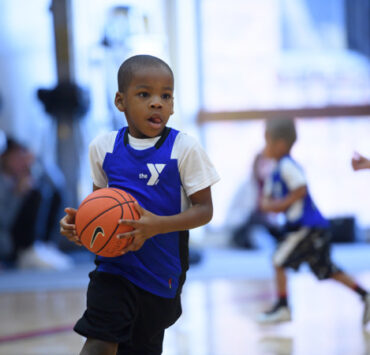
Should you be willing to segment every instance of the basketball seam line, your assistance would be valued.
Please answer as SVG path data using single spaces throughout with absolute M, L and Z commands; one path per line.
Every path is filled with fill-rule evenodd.
M 81 205 L 79 206 L 81 207 L 83 206 L 90 201 L 103 198 L 109 198 L 114 200 L 118 203 L 122 203 L 116 198 L 111 196 L 105 195 L 101 196 L 97 196 L 92 198 L 90 198 L 86 201 L 82 201 Z M 124 198 L 125 202 L 134 202 L 134 200 L 128 200 Z
M 122 192 L 119 189 L 115 188 L 112 189 L 117 193 L 126 201 L 126 199 L 124 195 L 120 193 Z M 135 219 L 135 217 L 130 205 L 128 206 L 131 214 L 132 219 Z M 127 194 L 133 199 L 134 199 L 128 192 L 124 192 Z M 134 202 L 133 200 L 132 202 Z
M 112 188 L 112 190 L 121 196 L 126 202 L 122 204 L 121 205 L 121 206 L 125 204 L 127 205 L 130 211 L 132 219 L 135 219 L 129 202 L 135 202 L 132 200 L 127 201 L 126 196 L 123 194 L 122 194 L 120 190 L 116 188 Z M 106 242 L 100 249 L 96 251 L 96 253 L 100 253 L 108 244 L 112 238 L 119 226 L 118 224 L 115 229 L 112 233 L 111 235 Z M 130 198 L 133 198 L 129 193 L 125 192 L 125 194 L 129 195 Z M 122 209 L 122 214 L 124 214 L 124 212 Z

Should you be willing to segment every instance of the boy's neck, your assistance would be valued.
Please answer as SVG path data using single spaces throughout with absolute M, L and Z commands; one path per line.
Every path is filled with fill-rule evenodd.
M 165 126 L 161 132 L 157 135 L 152 137 L 143 135 L 140 137 L 136 137 L 132 135 L 130 131 L 130 127 L 128 125 L 127 131 L 128 129 L 128 134 L 132 137 L 136 139 L 150 139 L 154 138 L 161 137 L 166 131 L 167 126 Z
M 291 155 L 290 154 L 290 150 L 289 151 L 285 151 L 285 152 L 280 154 L 275 158 L 278 160 L 282 159 L 283 157 Z

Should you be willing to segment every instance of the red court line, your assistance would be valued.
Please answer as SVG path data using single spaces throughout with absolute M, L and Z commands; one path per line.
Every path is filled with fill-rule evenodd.
M 0 336 L 0 345 L 1 343 L 17 341 L 26 339 L 31 338 L 43 336 L 60 333 L 62 332 L 71 331 L 73 328 L 72 324 L 67 326 L 64 326 L 54 327 L 43 329 L 29 331 L 10 335 Z

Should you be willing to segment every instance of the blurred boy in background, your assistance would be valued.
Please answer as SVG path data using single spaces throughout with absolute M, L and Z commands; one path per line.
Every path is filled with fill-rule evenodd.
M 294 159 L 290 156 L 290 152 L 297 138 L 294 119 L 276 119 L 267 120 L 265 133 L 266 147 L 265 151 L 267 156 L 277 161 L 276 167 L 264 187 L 264 195 L 261 202 L 261 210 L 267 212 L 283 212 L 286 217 L 286 223 L 284 237 L 277 247 L 273 257 L 273 262 L 275 270 L 275 278 L 277 290 L 277 301 L 269 311 L 259 315 L 258 321 L 262 323 L 271 323 L 291 320 L 291 315 L 288 303 L 286 268 L 298 269 L 302 263 L 308 263 L 311 270 L 319 280 L 333 279 L 347 286 L 361 297 L 364 303 L 363 325 L 370 321 L 370 296 L 366 290 L 360 286 L 332 262 L 330 254 L 330 235 L 328 231 L 329 224 L 317 208 L 311 197 L 307 186 L 307 182 L 302 169 Z

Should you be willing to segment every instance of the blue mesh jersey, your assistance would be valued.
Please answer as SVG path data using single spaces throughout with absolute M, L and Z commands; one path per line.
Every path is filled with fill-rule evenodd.
M 165 129 L 164 133 L 155 146 L 142 150 L 137 150 L 128 145 L 128 130 L 125 126 L 117 134 L 112 152 L 105 155 L 102 167 L 108 177 L 108 186 L 123 189 L 133 195 L 142 207 L 158 215 L 173 215 L 181 212 L 181 183 L 177 160 L 171 158 L 171 153 L 178 131 L 169 128 Z M 188 267 L 188 230 L 157 235 L 145 241 L 141 249 L 116 258 L 97 257 L 97 270 L 122 275 L 136 285 L 154 294 L 168 298 L 173 298 L 180 291 L 185 279 L 185 274 Z
M 293 190 L 301 186 L 307 185 L 303 173 L 303 171 L 296 161 L 294 161 L 288 154 L 279 160 L 270 180 L 267 194 L 274 198 L 284 198 Z M 295 229 L 303 226 L 312 227 L 318 227 L 327 228 L 329 224 L 319 211 L 311 197 L 309 190 L 307 189 L 307 194 L 303 199 L 294 203 L 285 213 L 287 221 L 287 228 Z

